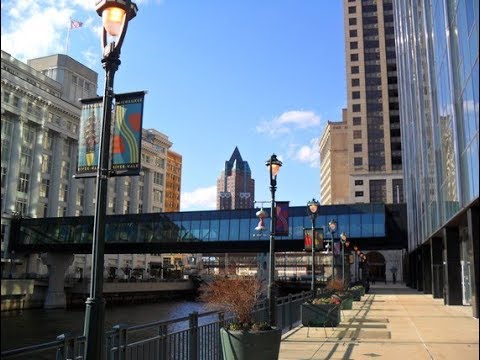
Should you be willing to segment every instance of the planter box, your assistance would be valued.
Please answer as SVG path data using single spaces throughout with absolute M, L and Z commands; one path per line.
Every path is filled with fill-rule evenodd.
M 353 297 L 344 297 L 342 300 L 341 305 L 341 309 L 344 310 L 351 310 L 353 305 Z
M 301 316 L 302 324 L 305 326 L 319 327 L 320 326 L 336 327 L 340 322 L 340 308 L 339 304 L 320 304 L 316 305 L 307 303 L 301 304 Z
M 361 290 L 353 290 L 349 289 L 348 292 L 352 297 L 354 301 L 359 301 L 361 300 L 362 292 Z
M 273 330 L 259 331 L 232 331 L 221 328 L 220 333 L 223 357 L 224 360 L 278 360 L 281 339 L 282 329 L 280 328 L 274 328 Z

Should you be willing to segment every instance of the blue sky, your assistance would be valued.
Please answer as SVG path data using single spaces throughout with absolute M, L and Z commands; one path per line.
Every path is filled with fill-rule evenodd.
M 115 76 L 115 93 L 146 90 L 143 128 L 154 128 L 167 135 L 173 143 L 173 150 L 183 155 L 183 169 L 181 210 L 203 210 L 215 208 L 216 181 L 224 165 L 237 145 L 244 160 L 249 162 L 256 185 L 256 201 L 270 201 L 269 181 L 265 162 L 273 152 L 285 163 L 278 176 L 277 200 L 290 201 L 291 205 L 305 205 L 312 197 L 319 198 L 319 169 L 318 140 L 328 120 L 341 121 L 341 110 L 346 104 L 345 63 L 342 0 L 247 0 L 237 1 L 215 0 L 144 0 L 137 2 L 139 10 L 136 18 L 131 21 L 122 50 L 120 67 Z M 103 94 L 104 72 L 101 66 L 101 52 L 100 41 L 101 19 L 94 10 L 95 0 L 3 0 L 1 4 L 1 48 L 21 60 L 64 52 L 70 18 L 83 22 L 83 27 L 70 31 L 68 55 L 97 71 L 99 75 L 98 93 Z

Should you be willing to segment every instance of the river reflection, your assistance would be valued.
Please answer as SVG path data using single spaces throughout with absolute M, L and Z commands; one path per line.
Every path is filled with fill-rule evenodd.
M 73 309 L 56 309 L 52 310 L 38 309 L 30 309 L 19 312 L 1 312 L 1 349 L 3 350 L 38 344 L 55 340 L 58 335 L 69 332 L 80 335 L 83 331 L 85 308 L 80 307 Z M 202 303 L 190 301 L 165 301 L 158 303 L 123 305 L 115 305 L 106 309 L 105 322 L 105 329 L 110 329 L 114 325 L 121 323 L 132 325 L 174 319 L 186 316 L 193 312 L 203 312 L 208 311 Z

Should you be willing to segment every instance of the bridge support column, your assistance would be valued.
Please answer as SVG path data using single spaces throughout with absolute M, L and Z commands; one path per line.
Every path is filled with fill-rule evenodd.
M 64 289 L 65 285 L 65 274 L 67 269 L 73 262 L 74 258 L 73 254 L 61 254 L 45 253 L 41 255 L 42 262 L 48 267 L 49 273 L 49 284 L 45 301 L 44 308 L 48 309 L 57 308 L 66 308 L 66 298 Z

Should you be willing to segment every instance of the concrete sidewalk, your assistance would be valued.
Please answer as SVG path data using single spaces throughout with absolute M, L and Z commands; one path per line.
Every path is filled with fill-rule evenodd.
M 354 302 L 353 310 L 342 310 L 342 322 L 336 328 L 310 327 L 301 326 L 283 335 L 280 351 L 279 360 L 328 359 L 367 359 L 376 358 L 409 360 L 414 359 L 453 359 L 458 360 L 479 359 L 479 320 L 472 317 L 471 306 L 445 306 L 442 299 L 433 299 L 431 294 L 427 295 L 401 285 L 385 284 L 377 284 L 370 287 L 370 293 L 363 296 L 361 302 Z

